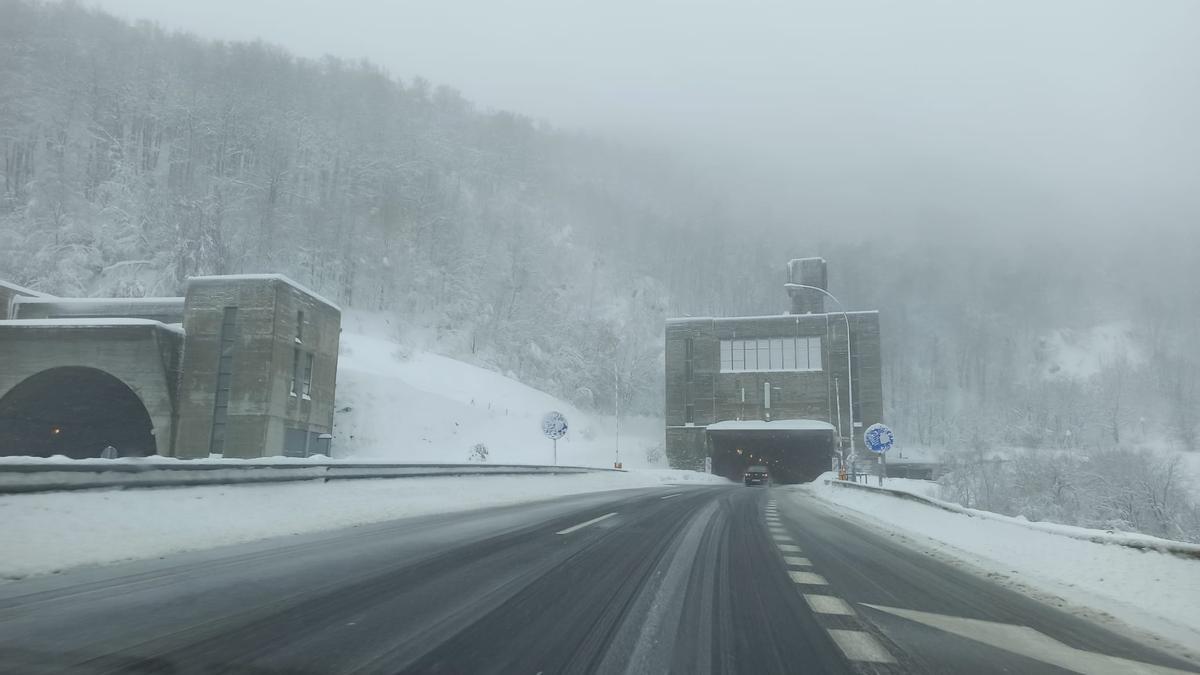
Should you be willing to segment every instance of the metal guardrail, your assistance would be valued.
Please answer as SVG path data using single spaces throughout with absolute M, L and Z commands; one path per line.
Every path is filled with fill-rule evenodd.
M 967 516 L 993 520 L 1023 527 L 1040 532 L 1106 545 L 1116 545 L 1146 551 L 1155 551 L 1200 560 L 1200 545 L 1166 540 L 1154 541 L 1099 534 L 1078 533 L 1038 526 L 1037 522 L 1020 522 L 1009 517 L 934 499 L 906 491 L 835 479 L 826 479 L 826 484 L 847 488 L 887 494 L 892 496 L 917 502 L 947 511 Z
M 86 461 L 78 463 L 0 463 L 0 495 L 90 489 L 115 489 L 238 484 L 383 478 L 407 478 L 429 476 L 493 475 L 550 475 L 615 472 L 620 470 L 588 467 L 532 465 L 344 463 L 244 463 L 229 464 L 222 462 L 115 462 Z

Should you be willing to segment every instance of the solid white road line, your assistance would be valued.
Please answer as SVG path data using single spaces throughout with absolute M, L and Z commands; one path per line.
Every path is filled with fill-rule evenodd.
M 826 595 L 808 594 L 803 594 L 803 596 L 813 612 L 821 614 L 826 614 L 850 616 L 854 616 L 854 611 L 845 601 L 838 597 Z
M 812 567 L 811 561 L 805 557 L 791 556 L 784 556 L 785 564 L 792 566 L 805 567 Z
M 666 495 L 660 498 L 661 499 L 663 500 L 668 499 L 679 496 L 683 493 L 674 493 L 672 494 Z
M 1120 675 L 1130 673 L 1145 675 L 1172 675 L 1188 672 L 1175 669 L 1073 648 L 1030 627 L 979 620 L 863 603 L 865 606 L 935 628 L 939 630 L 1073 672 L 1094 675 Z
M 794 545 L 790 544 L 777 544 L 777 546 L 781 552 L 788 553 L 800 553 L 802 552 L 799 546 Z
M 617 515 L 615 511 L 578 524 L 557 532 L 556 534 L 561 535 L 569 534 L 576 531 Z
M 837 645 L 850 660 L 877 663 L 895 663 L 895 659 L 890 654 L 871 634 L 864 631 L 829 629 L 829 633 Z
M 798 584 L 819 585 L 829 585 L 823 576 L 810 572 L 789 570 L 788 574 L 794 582 Z

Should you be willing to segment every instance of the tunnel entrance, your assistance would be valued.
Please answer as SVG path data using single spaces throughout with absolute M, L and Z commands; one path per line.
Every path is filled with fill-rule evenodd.
M 126 384 L 101 370 L 81 367 L 61 367 L 43 371 L 24 380 L 0 399 L 0 455 L 29 455 L 46 457 L 57 454 L 75 458 L 99 457 L 106 446 L 113 446 L 120 456 L 143 456 L 155 454 L 156 448 L 151 419 L 141 400 Z
M 826 423 L 808 420 L 781 420 L 772 422 L 746 421 L 716 423 L 707 428 L 709 449 L 713 462 L 713 473 L 739 482 L 746 468 L 752 465 L 766 465 L 774 482 L 782 484 L 808 482 L 830 469 L 835 452 L 835 429 Z

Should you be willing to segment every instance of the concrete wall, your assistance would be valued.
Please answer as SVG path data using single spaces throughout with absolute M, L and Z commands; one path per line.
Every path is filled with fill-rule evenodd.
M 154 324 L 105 326 L 32 326 L 0 323 L 0 398 L 26 379 L 48 369 L 67 366 L 87 367 L 101 370 L 122 381 L 137 395 L 146 409 L 154 427 L 157 454 L 169 455 L 171 448 L 174 387 L 181 336 Z
M 224 455 L 228 457 L 255 457 L 283 454 L 288 428 L 315 435 L 332 432 L 334 386 L 340 329 L 340 311 L 282 277 L 205 277 L 189 280 L 185 302 L 184 327 L 187 334 L 180 383 L 175 452 L 180 457 L 207 457 L 212 437 L 222 326 L 226 307 L 237 307 L 237 337 L 233 355 L 232 381 L 225 431 Z M 292 393 L 293 352 L 301 349 L 301 371 L 307 354 L 315 356 L 310 397 Z M 304 311 L 304 322 L 297 342 L 297 312 Z
M 715 422 L 736 419 L 815 419 L 838 425 L 836 390 L 840 390 L 843 437 L 851 433 L 849 391 L 847 372 L 845 319 L 841 313 L 732 318 L 678 319 L 667 322 L 665 350 L 667 453 L 673 466 L 689 466 L 702 461 L 707 450 L 702 427 Z M 821 337 L 822 349 L 822 370 L 721 373 L 719 349 L 721 339 L 780 338 L 790 337 Z M 855 434 L 859 438 L 864 428 L 882 419 L 882 391 L 878 313 L 850 313 L 852 349 L 859 362 L 854 380 L 854 398 L 861 410 Z M 691 382 L 687 382 L 685 362 L 688 339 L 692 344 L 693 361 Z M 770 410 L 764 406 L 764 383 L 772 387 Z M 689 404 L 694 405 L 693 427 L 687 427 L 686 411 Z

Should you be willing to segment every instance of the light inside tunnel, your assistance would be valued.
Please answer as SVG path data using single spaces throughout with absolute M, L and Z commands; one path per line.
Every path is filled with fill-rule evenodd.
M 0 455 L 66 456 L 74 458 L 99 457 L 106 446 L 113 446 L 120 456 L 142 456 L 154 454 L 156 449 L 150 417 L 137 395 L 120 380 L 100 370 L 81 367 L 61 367 L 43 371 L 21 382 L 0 399 Z
M 834 433 L 829 430 L 800 430 L 782 429 L 728 430 L 716 431 L 711 429 L 707 432 L 714 473 L 740 482 L 746 469 L 753 465 L 765 465 L 776 483 L 793 483 L 808 482 L 830 469 L 834 452 Z

